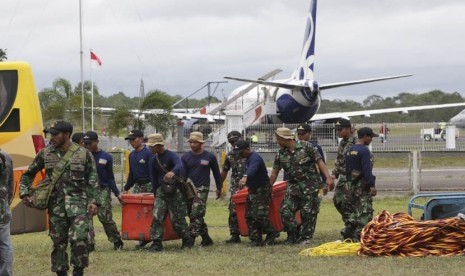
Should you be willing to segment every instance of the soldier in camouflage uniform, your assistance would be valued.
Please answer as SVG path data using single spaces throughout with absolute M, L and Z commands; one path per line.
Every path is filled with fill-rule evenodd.
M 367 223 L 372 220 L 373 214 L 372 197 L 377 195 L 377 191 L 375 185 L 376 178 L 372 173 L 374 160 L 373 155 L 367 146 L 372 142 L 373 137 L 378 137 L 379 135 L 373 133 L 371 128 L 365 127 L 357 130 L 358 142 L 350 148 L 346 154 L 346 177 L 348 181 L 349 195 L 347 205 L 350 212 L 347 222 L 347 226 L 351 230 L 348 237 L 355 241 L 359 241 L 362 230 Z
M 186 221 L 187 211 L 187 205 L 183 195 L 179 189 L 176 178 L 180 179 L 179 175 L 182 168 L 182 163 L 177 154 L 164 148 L 164 137 L 160 134 L 153 134 L 148 137 L 147 145 L 155 155 L 150 162 L 151 166 L 151 172 L 153 187 L 155 196 L 153 212 L 153 220 L 151 226 L 150 232 L 152 243 L 149 251 L 157 252 L 164 251 L 162 241 L 164 233 L 163 224 L 168 213 L 170 214 L 170 219 L 174 230 L 178 236 L 182 238 L 182 248 L 191 248 L 194 244 L 194 240 L 190 235 L 188 231 L 188 226 Z M 175 188 L 170 190 L 164 187 L 165 184 L 175 185 Z
M 39 152 L 26 172 L 22 175 L 20 185 L 20 196 L 25 206 L 33 206 L 29 195 L 32 183 L 37 173 L 45 168 L 46 179 L 51 181 L 53 172 L 55 167 L 63 167 L 57 171 L 62 172 L 53 189 L 48 203 L 49 233 L 53 243 L 53 250 L 51 254 L 52 271 L 60 275 L 66 275 L 69 268 L 67 249 L 69 239 L 71 250 L 71 264 L 74 268 L 73 275 L 83 275 L 83 269 L 89 265 L 88 250 L 88 238 L 89 224 L 88 213 L 96 214 L 98 201 L 96 192 L 97 182 L 97 173 L 94 160 L 90 152 L 74 143 L 70 139 L 73 128 L 70 123 L 63 121 L 57 121 L 49 128 L 43 131 L 51 134 L 50 145 Z M 62 160 L 69 150 L 71 154 L 68 161 Z
M 0 149 L 0 275 L 12 275 L 13 269 L 13 251 L 11 245 L 10 230 L 11 212 L 9 206 L 13 198 L 14 186 L 13 166 L 12 161 L 8 154 L 7 154 Z
M 351 230 L 347 226 L 347 221 L 350 214 L 350 211 L 346 204 L 349 195 L 348 184 L 345 175 L 345 156 L 348 151 L 350 147 L 356 143 L 356 137 L 353 136 L 353 131 L 352 126 L 349 120 L 341 118 L 336 122 L 335 127 L 338 137 L 342 139 L 339 144 L 334 168 L 332 172 L 332 176 L 334 180 L 338 180 L 336 185 L 334 194 L 333 198 L 333 202 L 336 208 L 341 215 L 345 226 L 341 231 L 343 239 L 349 238 Z
M 111 190 L 122 205 L 123 201 L 119 191 L 116 185 L 113 170 L 113 159 L 111 155 L 98 147 L 99 142 L 97 133 L 93 131 L 87 131 L 83 137 L 83 143 L 93 156 L 96 164 L 98 176 L 98 186 L 97 191 L 101 205 L 98 209 L 97 216 L 103 227 L 108 239 L 114 246 L 115 251 L 123 248 L 124 244 L 112 216 L 111 195 Z M 95 236 L 92 218 L 90 218 L 91 225 L 90 230 L 90 236 L 91 240 L 89 241 L 91 252 L 94 248 L 95 244 L 94 238 Z
M 303 244 L 308 244 L 315 230 L 315 221 L 319 212 L 320 200 L 318 196 L 319 189 L 323 187 L 320 172 L 325 175 L 327 187 L 331 190 L 335 187 L 333 180 L 330 176 L 328 170 L 316 148 L 311 143 L 304 141 L 295 141 L 294 135 L 290 129 L 286 128 L 278 128 L 275 132 L 277 141 L 281 148 L 276 155 L 270 179 L 271 185 L 275 182 L 281 169 L 287 173 L 288 177 L 287 185 L 283 203 L 280 211 L 284 229 L 288 235 L 286 243 L 290 244 L 300 242 Z M 299 211 L 302 219 L 302 224 L 299 231 L 295 215 L 296 211 Z
M 133 186 L 133 193 L 152 193 L 152 185 L 150 181 L 149 168 L 149 160 L 153 157 L 150 151 L 144 144 L 144 135 L 142 131 L 135 129 L 128 133 L 128 136 L 124 138 L 129 141 L 134 150 L 129 154 L 129 172 L 126 183 L 124 186 L 123 193 L 127 193 Z
M 248 188 L 248 195 L 246 203 L 246 219 L 249 231 L 250 245 L 255 246 L 270 245 L 274 244 L 276 238 L 279 237 L 279 233 L 275 231 L 269 219 L 269 208 L 272 198 L 272 191 L 266 166 L 261 156 L 255 152 L 251 151 L 249 142 L 245 141 L 238 141 L 235 146 L 234 149 L 240 157 L 246 158 L 246 172 L 240 180 L 239 185 L 240 189 L 246 185 Z M 265 241 L 262 240 L 262 234 L 266 233 L 267 235 Z
M 222 169 L 221 173 L 222 183 L 226 178 L 229 170 L 231 170 L 231 179 L 229 188 L 231 196 L 229 200 L 229 207 L 228 205 L 229 213 L 228 223 L 231 237 L 229 240 L 226 240 L 226 243 L 241 243 L 240 234 L 236 211 L 235 205 L 232 199 L 232 195 L 234 195 L 239 189 L 239 181 L 242 177 L 245 171 L 245 159 L 239 156 L 239 154 L 233 150 L 227 153 Z M 228 141 L 231 145 L 233 149 L 236 142 L 238 142 L 242 137 L 241 133 L 237 131 L 230 131 L 227 136 Z

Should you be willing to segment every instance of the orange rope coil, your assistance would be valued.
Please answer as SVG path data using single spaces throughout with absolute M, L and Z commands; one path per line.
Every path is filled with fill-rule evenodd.
M 411 256 L 415 257 L 432 256 L 442 256 L 465 255 L 465 221 L 458 217 L 444 219 L 421 221 L 416 221 L 410 216 L 404 213 L 397 213 L 392 215 L 387 211 L 383 211 L 366 225 L 361 234 L 361 247 L 357 255 L 376 256 Z

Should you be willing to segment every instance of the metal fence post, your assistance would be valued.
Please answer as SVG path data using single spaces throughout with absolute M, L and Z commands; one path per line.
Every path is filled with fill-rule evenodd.
M 411 171 L 412 189 L 413 194 L 416 194 L 420 192 L 419 178 L 418 169 L 419 168 L 418 163 L 418 151 L 413 151 L 411 152 L 412 156 L 412 162 L 411 167 L 412 167 Z

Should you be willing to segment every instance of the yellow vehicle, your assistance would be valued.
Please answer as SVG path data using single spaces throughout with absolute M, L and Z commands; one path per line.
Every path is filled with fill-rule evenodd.
M 38 96 L 35 87 L 31 68 L 29 64 L 25 62 L 0 62 L 0 148 L 12 157 L 15 170 L 14 174 L 15 188 L 15 197 L 11 205 L 13 217 L 10 228 L 12 234 L 28 232 L 43 231 L 46 227 L 46 216 L 45 211 L 41 211 L 29 208 L 24 206 L 18 197 L 19 181 L 22 174 L 32 162 L 37 153 L 45 146 L 42 118 Z M 41 173 L 36 176 L 36 184 L 41 178 Z
M 0 147 L 12 157 L 15 167 L 28 166 L 32 161 L 38 151 L 46 146 L 43 134 L 43 124 L 38 96 L 35 87 L 31 68 L 27 62 L 0 62 Z

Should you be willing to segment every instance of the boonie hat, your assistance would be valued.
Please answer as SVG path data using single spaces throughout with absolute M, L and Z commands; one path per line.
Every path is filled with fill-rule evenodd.
M 238 139 L 242 137 L 241 133 L 238 131 L 232 131 L 228 133 L 227 138 L 229 140 Z
M 205 141 L 203 139 L 203 134 L 200 132 L 191 132 L 189 137 L 188 142 L 194 141 L 195 142 L 204 143 Z
M 351 122 L 349 120 L 342 118 L 340 118 L 340 120 L 339 118 L 335 124 L 335 128 L 338 129 L 347 128 L 351 128 Z
M 72 133 L 73 129 L 73 127 L 69 122 L 61 120 L 55 122 L 48 128 L 44 129 L 44 133 L 57 134 L 60 132 L 65 132 Z
M 360 138 L 364 136 L 378 137 L 379 135 L 374 133 L 372 129 L 368 127 L 362 127 L 364 128 L 360 128 L 357 132 L 358 138 Z
M 98 140 L 98 136 L 96 132 L 92 131 L 88 131 L 84 134 L 83 141 L 84 139 L 84 143 L 88 143 L 93 141 L 97 141 Z
M 304 133 L 311 132 L 312 130 L 311 126 L 308 124 L 304 123 L 299 125 L 296 131 L 298 132 L 296 133 Z
M 250 143 L 247 141 L 241 140 L 236 143 L 234 147 L 234 151 L 238 152 L 246 149 L 250 148 Z
M 147 146 L 164 145 L 164 139 L 162 134 L 161 134 L 155 133 L 157 134 L 152 134 L 148 136 L 148 139 L 146 143 Z
M 139 137 L 144 137 L 144 136 L 143 132 L 137 129 L 135 129 L 130 131 L 127 137 L 125 137 L 125 140 L 131 139 Z
M 279 127 L 275 132 L 275 134 L 282 138 L 287 139 L 294 139 L 295 137 L 293 132 L 288 128 L 284 127 Z

